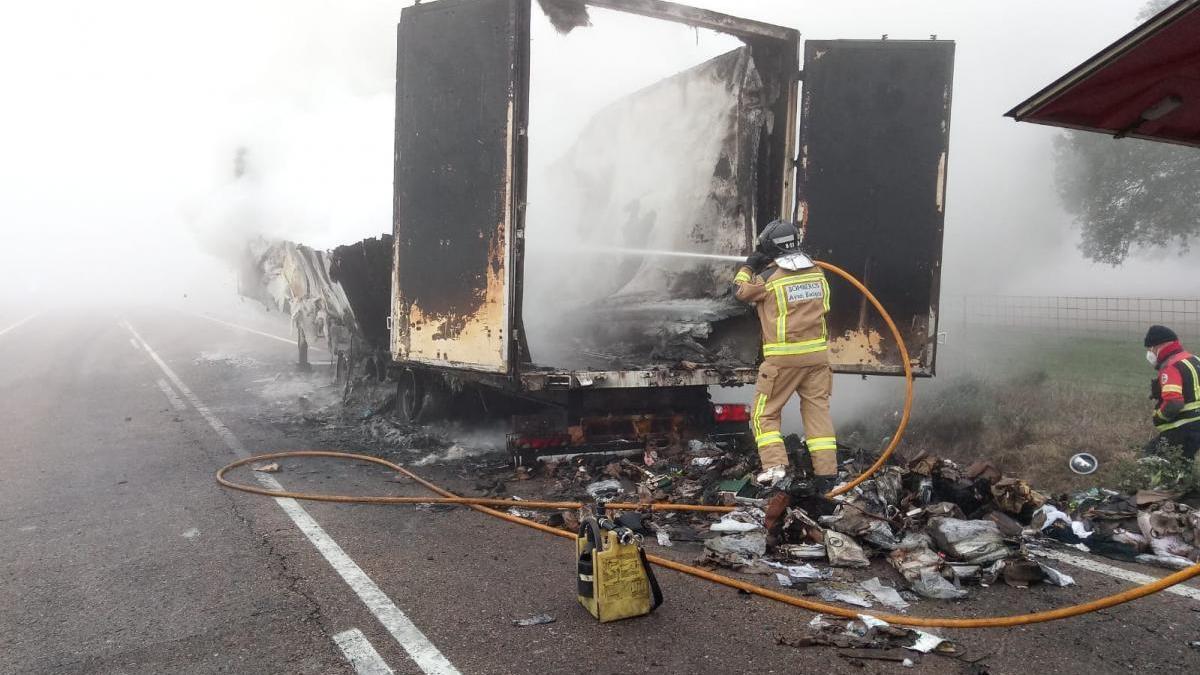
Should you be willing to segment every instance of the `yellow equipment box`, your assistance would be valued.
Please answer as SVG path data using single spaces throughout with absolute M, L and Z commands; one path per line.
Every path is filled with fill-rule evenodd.
M 578 599 L 585 608 L 602 623 L 649 614 L 662 603 L 662 594 L 640 543 L 641 537 L 627 528 L 617 526 L 606 517 L 588 516 L 582 520 L 577 541 L 578 567 Z

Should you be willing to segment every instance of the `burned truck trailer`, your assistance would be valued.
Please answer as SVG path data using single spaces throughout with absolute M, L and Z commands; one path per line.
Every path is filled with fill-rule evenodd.
M 917 374 L 933 375 L 953 51 L 949 41 L 807 41 L 802 72 L 799 31 L 655 0 L 605 0 L 545 3 L 555 28 L 569 40 L 582 31 L 605 30 L 605 12 L 720 34 L 734 42 L 730 49 L 620 97 L 592 112 L 572 141 L 552 148 L 536 147 L 545 118 L 530 115 L 530 25 L 545 20 L 527 0 L 439 0 L 404 8 L 398 32 L 391 348 L 401 416 L 422 421 L 463 403 L 512 417 L 510 447 L 518 457 L 674 443 L 699 435 L 745 432 L 749 414 L 744 405 L 712 405 L 708 387 L 753 384 L 761 344 L 756 316 L 733 298 L 731 259 L 749 253 L 757 230 L 778 217 L 802 220 L 819 257 L 863 275 L 903 328 Z M 829 330 L 836 372 L 900 375 L 899 350 L 860 298 L 836 285 Z

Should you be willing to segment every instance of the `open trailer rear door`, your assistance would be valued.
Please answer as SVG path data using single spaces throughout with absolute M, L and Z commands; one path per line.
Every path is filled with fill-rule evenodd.
M 514 233 L 519 231 L 519 208 L 524 192 L 523 130 L 526 118 L 525 72 L 528 60 L 529 0 L 444 0 L 404 8 L 398 34 L 395 171 L 393 308 L 392 355 L 395 360 L 509 375 L 517 358 L 514 291 L 519 266 L 514 250 Z
M 841 40 L 807 40 L 805 46 L 801 116 L 799 202 L 807 226 L 806 243 L 816 257 L 842 267 L 866 283 L 891 314 L 903 334 L 916 375 L 930 375 L 934 373 L 954 51 L 953 41 Z M 884 322 L 855 289 L 831 275 L 833 303 L 829 329 L 835 371 L 847 373 L 896 374 L 903 372 L 898 350 Z

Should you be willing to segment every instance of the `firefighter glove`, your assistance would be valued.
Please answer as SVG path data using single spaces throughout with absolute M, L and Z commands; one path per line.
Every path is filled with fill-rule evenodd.
M 772 258 L 766 254 L 760 251 L 755 251 L 748 256 L 745 263 L 756 274 L 760 272 L 771 262 Z

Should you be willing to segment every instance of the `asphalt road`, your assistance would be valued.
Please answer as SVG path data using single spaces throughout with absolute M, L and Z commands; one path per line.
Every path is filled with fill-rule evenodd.
M 349 673 L 356 672 L 437 673 L 681 673 L 910 672 L 896 663 L 839 659 L 834 648 L 779 646 L 776 639 L 799 637 L 811 614 L 666 571 L 659 574 L 668 602 L 649 618 L 600 625 L 574 599 L 570 543 L 466 511 L 282 502 L 223 490 L 213 482 L 213 471 L 243 453 L 314 448 L 314 437 L 277 422 L 299 399 L 331 395 L 324 372 L 298 373 L 292 364 L 295 349 L 282 340 L 175 311 L 46 312 L 19 323 L 27 314 L 0 307 L 0 673 Z M 996 673 L 1200 672 L 1200 651 L 1187 644 L 1200 639 L 1200 599 L 1164 594 L 1081 618 L 1020 628 L 970 631 L 936 630 Z M 974 588 L 969 601 L 922 601 L 908 610 L 915 615 L 981 616 L 1039 611 L 1117 592 L 1132 584 L 1106 575 L 1058 564 L 1079 582 L 1074 588 Z M 293 461 L 272 477 L 290 489 L 371 494 L 423 494 L 417 487 L 388 482 L 386 473 L 369 467 Z M 961 660 L 926 655 L 913 670 L 930 673 L 964 673 Z M 450 465 L 421 471 L 459 492 L 471 487 Z M 511 620 L 545 613 L 556 622 L 518 629 Z M 688 561 L 696 553 L 679 547 L 664 552 Z M 278 335 L 279 328 L 265 321 L 254 328 Z M 889 575 L 882 565 L 858 577 Z M 1156 577 L 1162 571 L 1123 565 Z

